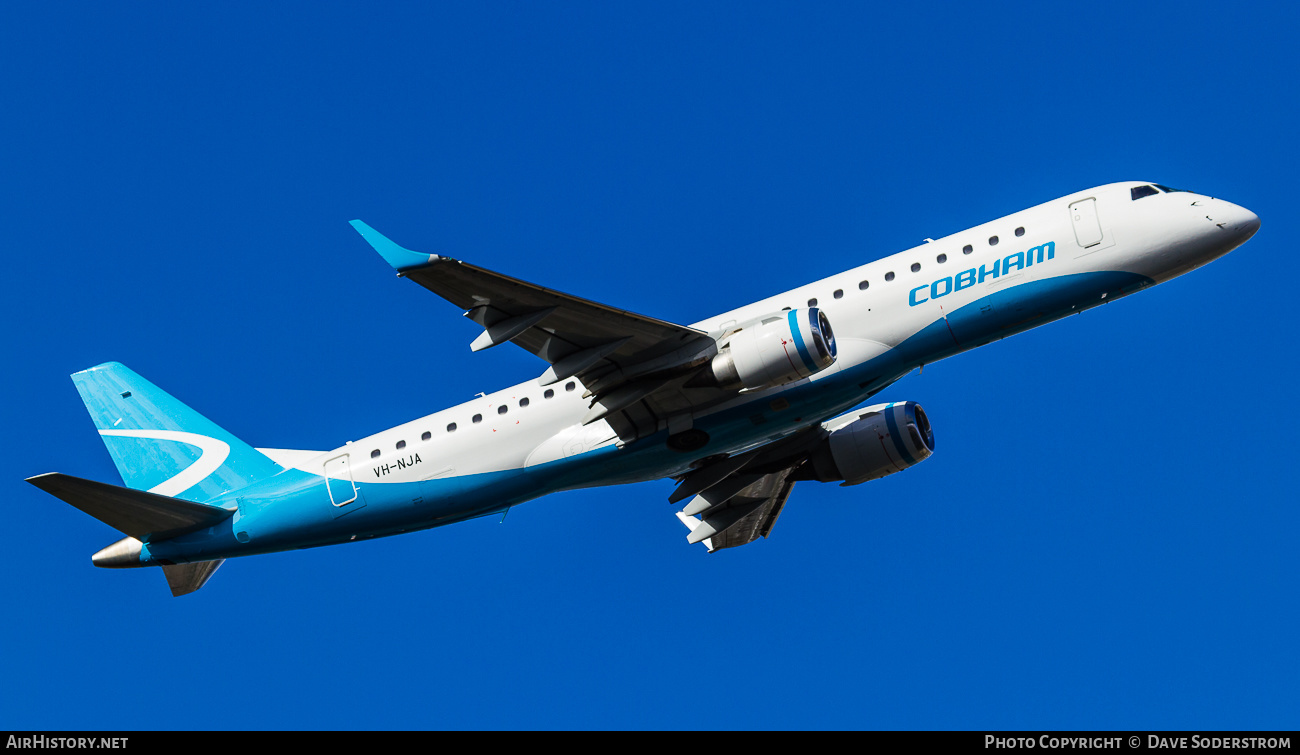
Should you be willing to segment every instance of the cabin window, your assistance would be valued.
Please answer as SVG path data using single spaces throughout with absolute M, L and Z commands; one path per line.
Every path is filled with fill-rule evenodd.
M 448 424 L 446 430 L 448 433 L 453 432 L 457 429 L 457 424 L 453 422 L 453 423 Z
M 399 450 L 404 449 L 406 446 L 406 442 L 403 440 L 399 441 L 398 441 L 396 445 L 396 449 Z
M 519 400 L 519 406 L 522 408 L 528 406 L 530 402 L 529 398 L 525 397 Z
M 936 262 L 940 264 L 946 262 L 947 258 L 946 254 L 941 254 L 936 257 Z
M 995 246 L 998 244 L 999 240 L 997 236 L 993 236 L 989 238 L 989 246 Z
M 1022 237 L 1025 233 L 1025 227 L 1018 227 L 1015 231 L 1015 237 Z
M 1136 200 L 1148 196 L 1154 195 L 1159 193 L 1155 187 L 1150 185 L 1146 185 L 1142 186 L 1134 187 L 1131 190 L 1131 200 Z
M 812 298 L 808 300 L 807 305 L 809 307 L 813 307 L 817 306 L 817 304 L 818 300 L 816 298 Z
M 565 388 L 566 392 L 571 392 L 576 388 L 575 382 L 571 381 L 565 384 Z
M 867 290 L 869 287 L 869 281 L 863 279 L 858 285 L 859 290 Z
M 887 282 L 893 280 L 895 276 L 895 274 L 891 271 L 892 272 L 887 272 L 884 277 Z
M 913 263 L 910 268 L 913 273 L 920 271 L 921 267 L 920 263 Z
M 426 431 L 422 433 L 421 440 L 426 441 L 430 440 L 431 436 L 431 432 Z
M 553 398 L 554 394 L 554 389 L 547 389 L 544 393 L 544 398 L 549 399 Z
M 973 245 L 965 245 L 963 248 L 963 254 L 970 255 L 973 251 Z
M 838 300 L 843 297 L 844 293 L 842 289 L 838 289 L 833 293 L 833 297 Z
M 508 409 L 507 405 L 504 404 L 498 407 L 498 414 L 503 415 L 507 413 Z
M 380 455 L 380 449 L 376 449 L 371 452 L 371 458 L 378 458 Z
M 481 422 L 482 420 L 482 415 L 480 414 L 475 414 L 472 418 L 472 422 L 477 424 Z

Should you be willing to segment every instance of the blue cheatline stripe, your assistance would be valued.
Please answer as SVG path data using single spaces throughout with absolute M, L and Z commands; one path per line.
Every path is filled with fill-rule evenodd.
M 788 320 L 798 354 L 806 367 L 810 373 L 815 373 L 817 369 L 804 343 L 797 318 L 797 314 L 798 310 L 792 310 L 788 312 Z
M 914 464 L 917 462 L 908 451 L 898 427 L 894 414 L 894 407 L 898 404 L 891 402 L 887 407 L 884 413 L 887 422 L 887 426 L 896 449 L 903 458 L 910 464 Z

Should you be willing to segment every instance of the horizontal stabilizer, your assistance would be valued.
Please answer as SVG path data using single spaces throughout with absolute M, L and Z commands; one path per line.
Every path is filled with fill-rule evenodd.
M 224 559 L 219 560 L 193 563 L 188 564 L 164 565 L 162 569 L 174 598 L 194 592 L 201 588 L 222 564 Z
M 29 478 L 28 482 L 105 523 L 123 533 L 142 541 L 161 540 L 214 525 L 233 515 L 235 509 L 227 509 L 56 473 L 49 473 Z

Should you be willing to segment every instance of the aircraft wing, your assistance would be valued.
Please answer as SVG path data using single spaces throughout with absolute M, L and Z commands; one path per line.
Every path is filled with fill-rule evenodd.
M 470 347 L 476 351 L 510 341 L 551 364 L 539 380 L 544 386 L 575 377 L 582 381 L 592 399 L 592 410 L 584 420 L 584 424 L 615 414 L 646 400 L 653 427 L 628 427 L 628 418 L 617 429 L 624 440 L 651 433 L 669 417 L 725 395 L 717 389 L 685 388 L 684 383 L 717 352 L 716 342 L 708 333 L 611 307 L 533 284 L 445 256 L 419 253 L 404 249 L 357 219 L 350 223 L 397 272 L 466 311 L 465 315 L 485 329 Z
M 690 531 L 688 543 L 704 542 L 710 552 L 747 544 L 769 535 L 788 498 L 797 479 L 809 479 L 800 475 L 801 468 L 807 463 L 810 451 L 828 435 L 820 425 L 815 425 L 746 453 L 713 461 L 681 478 L 679 486 L 669 497 L 670 504 L 691 499 L 676 516 Z
M 789 479 L 794 467 L 756 477 L 741 476 L 744 487 L 719 504 L 709 501 L 711 489 L 699 495 L 676 516 L 690 529 L 688 543 L 703 542 L 710 552 L 744 545 L 769 535 L 794 485 L 794 481 Z

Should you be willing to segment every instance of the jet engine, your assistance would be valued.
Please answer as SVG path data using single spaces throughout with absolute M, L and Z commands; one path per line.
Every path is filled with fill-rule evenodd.
M 835 341 L 827 316 L 819 309 L 814 307 L 773 313 L 742 324 L 721 342 L 719 350 L 701 376 L 707 382 L 732 390 L 754 390 L 782 385 L 808 377 L 833 365 L 836 355 Z
M 809 453 L 808 460 L 793 479 L 808 479 L 824 482 L 843 481 L 842 485 L 853 485 L 886 476 L 914 465 L 931 456 L 935 448 L 932 428 L 923 409 L 913 401 L 875 405 L 857 413 L 856 419 L 843 418 L 826 423 L 830 434 Z

